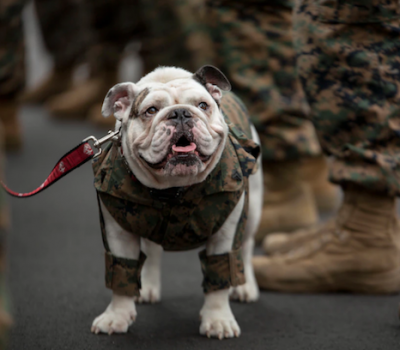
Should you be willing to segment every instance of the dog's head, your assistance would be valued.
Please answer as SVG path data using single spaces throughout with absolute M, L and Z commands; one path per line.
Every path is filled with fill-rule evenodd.
M 113 114 L 117 120 L 117 127 L 121 127 L 123 152 L 129 166 L 135 175 L 145 186 L 160 189 L 192 185 L 203 181 L 219 161 L 226 142 L 228 127 L 219 108 L 219 103 L 222 97 L 221 90 L 230 91 L 230 84 L 226 77 L 216 67 L 204 66 L 194 74 L 179 68 L 171 67 L 161 67 L 145 76 L 136 84 L 128 82 L 115 85 L 107 94 L 102 107 L 102 115 L 107 117 Z

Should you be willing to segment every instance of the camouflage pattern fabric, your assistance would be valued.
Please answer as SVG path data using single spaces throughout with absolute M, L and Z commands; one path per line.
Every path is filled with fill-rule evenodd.
M 113 256 L 110 252 L 105 252 L 106 270 L 106 287 L 118 294 L 132 297 L 135 296 L 140 296 L 141 280 L 141 270 L 147 256 L 142 252 L 140 253 L 139 260 L 126 259 Z
M 92 43 L 89 50 L 88 57 L 91 68 L 94 72 L 103 70 L 114 71 L 118 68 L 119 63 L 125 48 L 130 41 L 141 39 L 145 33 L 145 24 L 142 18 L 142 13 L 139 0 L 122 0 L 117 2 L 110 0 L 82 0 L 86 11 L 89 15 L 89 26 L 92 33 Z
M 115 69 L 121 57 L 123 50 L 130 41 L 137 40 L 141 42 L 140 54 L 143 59 L 145 74 L 160 66 L 178 66 L 193 71 L 197 70 L 203 61 L 204 52 L 203 48 L 207 37 L 204 33 L 205 26 L 201 19 L 201 8 L 204 0 L 156 0 L 152 1 L 140 0 L 124 0 L 117 3 L 110 0 L 83 0 L 90 15 L 94 41 L 89 54 L 91 65 L 104 69 Z
M 141 42 L 140 54 L 143 59 L 145 75 L 159 66 L 177 66 L 193 71 L 197 69 L 199 61 L 195 59 L 196 55 L 200 50 L 199 45 L 204 37 L 200 34 L 202 26 L 201 22 L 198 18 L 197 10 L 202 0 L 191 1 L 185 0 L 157 0 L 153 1 L 139 0 L 134 1 L 128 0 L 119 1 L 117 5 L 112 0 L 84 0 L 91 19 L 91 27 L 93 31 L 94 41 L 89 54 L 91 65 L 103 69 L 115 69 L 121 57 L 123 50 L 130 41 L 137 40 Z
M 196 248 L 206 243 L 207 239 L 219 230 L 240 199 L 242 194 L 246 190 L 246 203 L 237 230 L 234 243 L 232 248 L 237 251 L 241 246 L 244 228 L 247 217 L 248 201 L 248 176 L 256 170 L 256 162 L 259 152 L 259 146 L 250 140 L 250 128 L 243 123 L 237 123 L 235 132 L 230 133 L 220 161 L 212 172 L 203 183 L 183 188 L 175 188 L 164 190 L 156 190 L 145 187 L 136 179 L 127 166 L 116 145 L 110 144 L 99 158 L 94 160 L 93 165 L 95 176 L 95 187 L 103 203 L 113 217 L 121 227 L 130 232 L 138 233 L 142 237 L 149 239 L 163 246 L 164 250 L 187 250 Z M 222 107 L 226 118 L 226 105 L 234 115 L 230 120 L 230 126 L 236 119 L 249 120 L 246 112 L 232 94 L 225 94 L 223 100 Z M 226 270 L 226 275 L 221 277 L 221 281 L 227 278 L 231 281 L 230 272 Z M 225 288 L 226 284 L 222 284 L 220 288 Z M 235 133 L 241 137 L 235 137 Z
M 1 98 L 6 98 L 13 97 L 23 88 L 25 80 L 24 50 L 24 46 L 22 22 L 22 11 L 26 1 L 20 0 L 5 0 L 0 2 L 0 94 Z
M 60 1 L 46 0 L 35 0 L 40 24 L 46 46 L 54 57 L 56 68 L 68 67 L 84 58 L 89 60 L 91 68 L 95 73 L 102 70 L 115 70 L 128 43 L 134 40 L 142 41 L 140 53 L 143 59 L 145 73 L 150 72 L 160 65 L 181 67 L 193 71 L 197 70 L 204 61 L 211 62 L 207 58 L 211 50 L 203 48 L 210 47 L 210 41 L 205 24 L 201 17 L 204 12 L 203 0 L 158 0 L 154 1 L 138 0 L 121 0 L 116 3 L 110 0 L 64 0 Z
M 35 0 L 35 5 L 38 19 L 45 45 L 54 59 L 54 64 L 57 69 L 70 68 L 76 63 L 84 59 L 88 47 L 93 39 L 88 20 L 88 14 L 83 5 L 83 0 Z
M 237 286 L 245 283 L 244 267 L 243 262 L 241 249 L 238 249 L 225 254 L 208 256 L 206 254 L 206 250 L 202 250 L 199 254 L 202 272 L 204 277 L 202 285 L 204 293 L 208 293 L 219 290 L 228 288 L 232 286 Z
M 142 33 L 142 24 L 138 12 L 139 2 L 131 0 L 122 0 L 116 3 L 110 0 L 35 0 L 38 17 L 45 44 L 53 57 L 57 69 L 69 68 L 83 60 L 89 60 L 93 73 L 103 70 L 116 70 L 125 47 L 131 40 L 138 39 Z
M 209 30 L 207 22 L 205 0 L 174 0 L 174 10 L 177 14 L 182 33 L 184 47 L 189 54 L 187 57 L 187 63 L 185 63 L 189 71 L 197 71 L 201 66 L 214 63 L 214 45 Z
M 311 117 L 316 128 L 323 149 L 335 158 L 331 170 L 331 181 L 344 185 L 349 183 L 394 196 L 400 195 L 400 94 L 400 39 L 399 2 L 394 0 L 358 0 L 354 1 L 324 0 L 297 0 L 294 21 L 295 42 L 298 58 L 299 75 L 311 108 Z
M 270 161 L 290 160 L 305 156 L 315 156 L 321 153 L 319 144 L 312 125 L 306 118 L 307 105 L 295 69 L 295 53 L 292 43 L 292 1 L 244 1 L 226 0 L 218 1 L 208 0 L 208 6 L 207 21 L 210 25 L 211 34 L 214 42 L 215 60 L 215 65 L 224 72 L 232 83 L 233 89 L 245 103 L 249 110 L 250 116 L 261 138 L 263 160 Z
M 159 66 L 172 66 L 181 67 L 190 71 L 194 71 L 198 69 L 197 62 L 194 58 L 192 51 L 196 52 L 196 45 L 202 37 L 198 31 L 200 27 L 200 22 L 197 18 L 196 8 L 198 7 L 199 0 L 193 2 L 188 0 L 157 0 L 151 1 L 143 0 L 139 0 L 142 19 L 145 31 L 142 38 L 142 47 L 141 54 L 143 58 L 145 74 L 153 70 Z M 195 42 L 190 40 L 195 38 Z M 195 36 L 199 33 L 199 37 Z

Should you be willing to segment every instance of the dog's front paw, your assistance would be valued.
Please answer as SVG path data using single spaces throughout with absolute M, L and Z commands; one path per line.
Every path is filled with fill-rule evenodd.
M 140 297 L 135 297 L 135 302 L 142 303 L 151 303 L 153 304 L 160 301 L 161 297 L 161 288 L 160 284 L 154 283 L 144 283 L 142 284 L 142 288 L 140 291 Z
M 92 324 L 91 331 L 96 334 L 100 333 L 107 333 L 111 335 L 113 333 L 126 333 L 130 325 L 135 321 L 137 313 L 136 312 L 135 306 L 132 302 L 132 308 L 120 309 L 113 309 L 111 304 L 107 307 L 106 311 L 95 319 Z
M 231 288 L 230 293 L 230 299 L 232 300 L 236 300 L 242 302 L 254 302 L 258 300 L 259 298 L 259 290 L 258 286 L 255 281 L 249 281 L 245 283 L 245 284 Z
M 200 314 L 201 319 L 200 332 L 201 335 L 205 335 L 209 338 L 211 337 L 215 337 L 219 339 L 228 338 L 239 337 L 241 332 L 239 326 L 230 310 L 220 311 L 222 310 L 205 310 L 203 309 Z

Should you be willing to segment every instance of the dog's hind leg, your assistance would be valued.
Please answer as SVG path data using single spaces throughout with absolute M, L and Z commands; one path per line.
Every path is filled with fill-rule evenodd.
M 101 332 L 110 334 L 115 333 L 123 333 L 127 332 L 128 328 L 135 320 L 137 314 L 133 296 L 124 295 L 113 290 L 112 300 L 104 312 L 93 321 L 91 331 L 96 334 Z M 140 237 L 125 230 L 115 221 L 103 204 L 100 201 L 101 211 L 103 216 L 105 233 L 110 250 L 110 252 L 115 259 L 122 258 L 124 262 L 131 261 L 139 261 L 140 255 Z M 121 266 L 119 272 L 123 269 L 122 264 Z M 122 277 L 124 272 L 120 273 Z
M 259 289 L 255 277 L 252 264 L 252 259 L 254 247 L 254 237 L 257 231 L 260 222 L 262 211 L 263 191 L 262 164 L 260 158 L 258 161 L 258 169 L 257 173 L 249 177 L 249 200 L 248 219 L 246 224 L 242 249 L 244 267 L 246 280 L 245 284 L 236 287 L 232 287 L 230 297 L 233 300 L 237 300 L 243 302 L 253 302 L 259 299 Z M 253 140 L 260 145 L 260 141 L 254 127 L 252 125 L 252 132 Z
M 160 301 L 161 297 L 161 261 L 163 249 L 161 246 L 149 240 L 142 238 L 141 241 L 141 247 L 143 251 L 147 257 L 142 270 L 141 279 L 141 288 L 139 297 L 135 297 L 135 301 L 139 303 L 155 303 Z

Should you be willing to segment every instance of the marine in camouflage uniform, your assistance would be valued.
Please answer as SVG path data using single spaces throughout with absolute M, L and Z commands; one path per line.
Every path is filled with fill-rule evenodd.
M 277 258 L 259 258 L 254 260 L 256 276 L 261 287 L 279 290 L 317 292 L 342 290 L 365 293 L 392 293 L 400 291 L 400 230 L 396 212 L 396 198 L 400 193 L 400 92 L 400 3 L 396 0 L 359 0 L 354 1 L 324 0 L 297 0 L 294 19 L 295 45 L 300 78 L 310 105 L 311 115 L 324 151 L 333 157 L 331 180 L 341 185 L 344 191 L 343 203 L 337 215 L 322 227 L 293 234 L 281 247 L 282 252 L 290 252 Z
M 75 8 L 82 14 L 71 19 L 66 19 L 66 23 L 72 28 L 79 28 L 83 32 L 82 37 L 78 35 L 72 47 L 81 47 L 81 54 L 74 52 L 80 57 L 85 57 L 89 65 L 90 75 L 87 80 L 69 86 L 61 92 L 47 100 L 46 106 L 54 117 L 73 119 L 83 119 L 92 113 L 91 111 L 94 105 L 97 113 L 100 113 L 101 108 L 100 104 L 109 88 L 118 82 L 118 68 L 126 46 L 131 40 L 138 39 L 142 25 L 137 9 L 139 1 L 121 0 L 116 4 L 109 0 L 74 0 Z M 61 11 L 61 6 L 54 4 L 46 7 L 48 12 L 54 7 Z M 58 50 L 62 57 L 64 54 L 62 45 Z M 58 28 L 59 34 L 63 32 L 65 28 Z M 78 26 L 73 20 L 81 22 Z
M 241 248 L 248 207 L 248 178 L 256 169 L 256 162 L 259 152 L 259 146 L 252 141 L 247 112 L 242 103 L 233 94 L 229 93 L 223 96 L 221 103 L 222 112 L 229 127 L 228 139 L 219 163 L 204 182 L 184 188 L 172 188 L 164 190 L 157 190 L 146 187 L 139 182 L 128 168 L 116 144 L 110 144 L 103 154 L 93 162 L 95 177 L 95 187 L 102 202 L 115 220 L 127 231 L 138 234 L 160 245 L 166 250 L 190 250 L 204 245 L 209 237 L 219 230 L 235 207 L 244 192 L 246 193 L 244 208 L 237 229 L 231 252 L 219 255 L 206 256 L 205 250 L 199 253 L 204 276 L 203 287 L 205 293 L 245 283 Z M 140 283 L 140 273 L 145 257 L 142 252 L 139 260 L 122 259 L 112 255 L 108 245 L 102 221 L 103 238 L 106 250 L 106 285 L 120 294 L 134 296 L 139 295 Z
M 89 19 L 87 25 L 90 39 L 86 49 L 92 77 L 88 81 L 73 87 L 65 92 L 49 100 L 47 106 L 51 113 L 55 116 L 68 118 L 87 117 L 96 124 L 112 128 L 112 120 L 103 118 L 101 114 L 101 103 L 110 86 L 114 85 L 118 79 L 117 74 L 120 61 L 124 54 L 124 50 L 129 43 L 135 40 L 141 42 L 139 55 L 141 56 L 145 73 L 150 72 L 160 65 L 177 66 L 193 71 L 198 68 L 192 51 L 196 51 L 196 45 L 193 40 L 187 40 L 189 36 L 193 39 L 197 30 L 200 26 L 195 24 L 197 16 L 194 10 L 197 4 L 184 0 L 159 0 L 155 1 L 135 0 L 125 0 L 115 3 L 109 0 L 79 0 L 85 16 Z M 193 50 L 187 48 L 189 43 L 193 46 Z M 82 38 L 77 41 L 82 43 Z
M 217 1 L 209 0 L 207 4 L 209 9 L 207 15 L 214 43 L 215 63 L 230 79 L 233 89 L 245 103 L 261 139 L 265 187 L 264 210 L 257 239 L 261 239 L 267 232 L 290 230 L 311 225 L 317 222 L 316 200 L 320 209 L 330 210 L 335 206 L 337 195 L 335 188 L 327 182 L 327 168 L 312 124 L 307 118 L 308 108 L 295 67 L 295 52 L 293 46 L 292 14 L 293 0 L 284 0 L 264 1 L 258 0 L 248 1 L 227 0 Z

